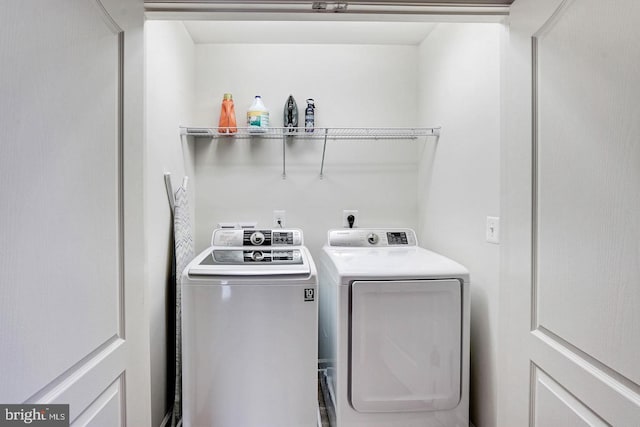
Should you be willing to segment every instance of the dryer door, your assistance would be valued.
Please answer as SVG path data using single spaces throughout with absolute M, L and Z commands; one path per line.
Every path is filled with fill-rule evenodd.
M 444 410 L 455 408 L 460 400 L 462 312 L 462 284 L 457 280 L 421 280 L 417 281 L 354 281 L 351 290 L 352 311 L 351 315 L 350 368 L 349 395 L 352 407 L 359 412 L 394 412 Z

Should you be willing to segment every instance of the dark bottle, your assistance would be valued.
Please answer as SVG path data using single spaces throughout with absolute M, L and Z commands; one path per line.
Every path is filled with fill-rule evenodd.
M 284 107 L 284 127 L 289 128 L 288 132 L 294 132 L 298 125 L 298 111 L 296 102 L 292 95 L 290 95 L 287 100 Z
M 306 99 L 307 105 L 305 112 L 305 128 L 306 132 L 313 132 L 315 125 L 315 110 L 314 99 Z

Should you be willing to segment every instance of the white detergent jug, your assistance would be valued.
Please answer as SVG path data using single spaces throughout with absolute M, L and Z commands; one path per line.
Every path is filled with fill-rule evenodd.
M 265 133 L 269 125 L 269 112 L 262 100 L 260 95 L 255 96 L 254 102 L 247 113 L 247 125 L 250 133 Z

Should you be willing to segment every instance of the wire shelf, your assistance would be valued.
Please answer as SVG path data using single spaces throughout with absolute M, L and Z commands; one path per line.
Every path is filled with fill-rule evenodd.
M 307 139 L 321 139 L 344 140 L 352 139 L 356 140 L 401 139 L 416 139 L 431 136 L 439 136 L 441 127 L 416 128 L 400 127 L 361 128 L 357 127 L 332 127 L 298 128 L 272 127 L 262 129 L 258 132 L 255 128 L 239 127 L 232 133 L 226 132 L 224 128 L 191 127 L 181 127 L 181 135 L 210 138 L 235 138 L 244 139 L 249 138 L 280 139 L 286 136 Z
M 324 141 L 320 173 L 320 178 L 323 178 L 327 140 L 416 140 L 421 138 L 434 137 L 439 138 L 441 127 L 380 127 L 372 128 L 350 127 L 336 127 L 296 128 L 274 127 L 265 128 L 258 131 L 254 128 L 242 127 L 236 128 L 234 132 L 227 132 L 225 128 L 183 127 L 179 128 L 182 136 L 190 136 L 198 138 L 227 140 L 244 139 L 276 139 L 282 141 L 282 162 L 283 168 L 282 177 L 286 179 L 286 141 L 298 139 L 315 139 Z

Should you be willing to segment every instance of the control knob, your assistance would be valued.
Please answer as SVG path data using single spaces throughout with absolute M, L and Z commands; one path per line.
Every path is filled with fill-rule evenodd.
M 261 245 L 265 242 L 265 237 L 263 233 L 258 231 L 257 231 L 250 235 L 250 242 L 254 245 Z
M 378 243 L 379 239 L 378 235 L 374 233 L 370 233 L 369 235 L 368 233 L 367 240 L 368 242 L 373 245 Z
M 251 259 L 254 261 L 262 261 L 264 257 L 263 253 L 260 251 L 254 251 L 251 256 Z

